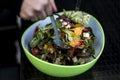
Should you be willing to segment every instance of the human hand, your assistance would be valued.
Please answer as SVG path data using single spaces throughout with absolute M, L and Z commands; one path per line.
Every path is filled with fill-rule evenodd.
M 20 12 L 20 17 L 26 20 L 36 21 L 40 19 L 43 19 L 50 15 L 54 12 L 57 11 L 56 4 L 55 6 L 54 0 L 23 0 L 23 1 Z

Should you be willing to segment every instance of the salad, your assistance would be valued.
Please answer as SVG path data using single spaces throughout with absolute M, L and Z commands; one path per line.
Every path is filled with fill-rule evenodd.
M 34 32 L 34 35 L 32 39 L 29 44 L 30 52 L 35 56 L 43 60 L 54 64 L 65 65 L 78 65 L 87 63 L 91 57 L 94 58 L 95 51 L 93 46 L 95 38 L 95 36 L 92 31 L 91 27 L 87 26 L 89 22 L 90 18 L 90 16 L 79 11 L 67 11 L 69 12 L 63 11 L 63 14 L 54 14 L 58 16 L 56 19 L 56 24 L 58 28 L 58 31 L 60 35 L 61 40 L 64 42 L 66 47 L 62 47 L 55 45 L 56 44 L 52 41 L 55 39 L 55 36 L 53 28 L 51 23 L 48 24 L 44 27 L 40 28 L 36 26 L 36 28 Z

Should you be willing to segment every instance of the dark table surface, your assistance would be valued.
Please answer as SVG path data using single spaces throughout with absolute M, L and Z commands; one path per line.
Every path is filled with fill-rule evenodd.
M 80 75 L 72 77 L 64 78 L 58 78 L 49 76 L 39 71 L 34 67 L 33 67 L 24 54 L 22 56 L 22 62 L 23 60 L 21 67 L 22 72 L 21 72 L 23 76 L 21 78 L 25 80 L 120 80 L 120 38 L 119 34 L 120 28 L 120 9 L 120 0 L 82 0 L 81 9 L 81 10 L 89 13 L 96 17 L 100 22 L 103 27 L 105 34 L 105 47 L 103 52 L 99 60 L 98 61 L 91 69 L 84 73 Z

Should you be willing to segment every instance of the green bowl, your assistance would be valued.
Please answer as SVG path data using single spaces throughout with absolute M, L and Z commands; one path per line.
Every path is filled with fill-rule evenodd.
M 42 60 L 36 57 L 30 53 L 28 45 L 30 41 L 33 37 L 34 29 L 35 31 L 36 26 L 43 27 L 47 24 L 51 22 L 50 19 L 50 17 L 45 18 L 47 19 L 41 20 L 35 23 L 26 29 L 26 30 L 23 34 L 21 40 L 22 47 L 25 53 L 25 54 L 30 62 L 31 62 L 32 65 L 40 71 L 48 75 L 58 77 L 67 77 L 79 75 L 85 72 L 91 68 L 98 60 L 102 53 L 104 48 L 105 40 L 104 32 L 101 25 L 97 19 L 93 16 L 89 14 L 84 12 L 84 14 L 86 14 L 90 15 L 90 20 L 88 25 L 92 28 L 94 35 L 95 33 L 96 38 L 94 43 L 95 53 L 96 58 L 94 60 L 93 58 L 88 62 L 84 64 L 80 65 L 69 66 L 61 65 L 53 64 Z M 54 17 L 58 17 L 56 16 L 54 15 Z

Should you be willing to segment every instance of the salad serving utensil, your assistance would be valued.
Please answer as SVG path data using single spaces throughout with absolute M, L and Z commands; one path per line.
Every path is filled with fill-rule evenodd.
M 62 42 L 60 38 L 60 37 L 57 27 L 54 17 L 53 13 L 50 17 L 53 28 L 55 33 L 56 39 L 55 38 L 54 43 L 58 46 L 62 47 L 63 48 L 64 48 L 68 45 L 64 45 L 66 44 Z M 76 6 L 75 7 L 75 11 L 79 11 L 80 8 L 81 0 L 77 0 Z
M 64 47 L 65 44 L 60 40 L 60 36 L 58 31 L 56 23 L 53 15 L 50 16 L 50 17 L 53 28 L 55 33 L 56 39 L 55 38 L 54 42 L 57 46 Z
M 77 0 L 75 8 L 75 11 L 79 11 L 81 2 L 81 0 Z

